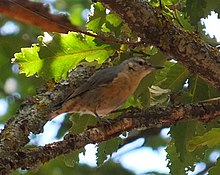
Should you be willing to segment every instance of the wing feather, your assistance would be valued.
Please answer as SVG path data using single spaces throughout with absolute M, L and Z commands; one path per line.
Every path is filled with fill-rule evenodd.
M 64 102 L 69 100 L 70 99 L 80 95 L 90 90 L 97 88 L 97 87 L 105 85 L 113 81 L 117 76 L 120 71 L 123 71 L 120 69 L 120 65 L 118 66 L 112 67 L 101 70 L 97 72 L 88 79 L 87 81 L 74 91 L 74 93 L 69 95 L 64 101 Z

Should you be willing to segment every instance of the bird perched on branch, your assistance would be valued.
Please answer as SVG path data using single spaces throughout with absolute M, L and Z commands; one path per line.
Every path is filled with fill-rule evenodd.
M 90 114 L 98 117 L 102 117 L 110 113 L 115 110 L 119 107 L 131 96 L 138 86 L 140 82 L 145 76 L 149 74 L 153 71 L 157 69 L 163 68 L 159 66 L 153 66 L 148 63 L 146 59 L 140 57 L 136 57 L 126 60 L 117 66 L 104 69 L 97 72 L 92 76 L 83 84 L 71 94 L 61 103 L 59 108 L 51 113 L 50 116 L 51 119 L 62 113 L 71 113 Z

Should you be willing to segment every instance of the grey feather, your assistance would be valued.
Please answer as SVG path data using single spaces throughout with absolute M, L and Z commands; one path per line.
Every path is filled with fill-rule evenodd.
M 64 101 L 64 102 L 69 100 L 70 99 L 82 94 L 88 91 L 96 88 L 100 86 L 101 85 L 107 84 L 113 81 L 113 79 L 117 77 L 118 73 L 122 71 L 121 66 L 122 65 L 118 65 L 118 66 L 108 68 L 101 70 L 97 72 L 93 75 L 83 84 L 80 87 L 76 89 L 74 93 L 67 97 Z

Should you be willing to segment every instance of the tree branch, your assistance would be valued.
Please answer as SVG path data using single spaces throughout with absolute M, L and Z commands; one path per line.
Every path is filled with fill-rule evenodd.
M 45 146 L 24 150 L 23 151 L 19 150 L 13 157 L 13 160 L 10 161 L 11 170 L 14 170 L 20 167 L 25 168 L 30 168 L 39 164 L 44 163 L 58 156 L 69 153 L 74 150 L 82 148 L 86 145 L 90 143 L 96 143 L 108 140 L 111 138 L 121 134 L 125 131 L 129 131 L 135 128 L 142 128 L 147 129 L 166 126 L 170 126 L 176 123 L 181 120 L 186 119 L 196 119 L 205 122 L 209 121 L 219 116 L 220 114 L 220 98 L 216 98 L 216 99 L 208 101 L 201 102 L 194 104 L 181 105 L 177 106 L 159 107 L 155 106 L 145 110 L 143 110 L 136 108 L 126 111 L 118 118 L 110 121 L 110 123 L 100 123 L 93 127 L 77 135 L 69 134 L 65 136 L 64 140 L 52 143 Z M 6 165 L 5 163 L 6 157 L 0 157 L 0 158 L 1 165 Z M 0 169 L 0 173 L 3 172 L 3 169 Z M 5 168 L 4 172 L 9 172 Z
M 195 73 L 197 73 L 204 79 L 216 87 L 220 89 L 220 53 L 218 49 L 206 43 L 197 35 L 176 27 L 172 22 L 161 13 L 151 6 L 146 1 L 138 0 L 97 0 L 103 3 L 106 7 L 116 12 L 129 26 L 135 34 L 141 38 L 142 42 L 156 46 L 169 56 L 184 64 L 188 69 Z M 66 33 L 69 31 L 73 31 L 82 33 L 99 38 L 106 42 L 124 44 L 139 44 L 135 42 L 119 41 L 107 37 L 101 36 L 84 31 L 77 27 L 72 25 L 66 16 L 62 15 L 53 15 L 49 13 L 49 9 L 41 4 L 37 3 L 20 0 L 2 0 L 0 3 L 0 12 L 5 15 L 20 21 L 32 24 L 40 27 L 48 31 Z M 13 11 L 17 11 L 16 15 Z
M 69 20 L 68 21 L 67 15 L 62 14 L 54 15 L 56 14 L 51 14 L 50 11 L 49 6 L 44 6 L 43 4 L 34 2 L 30 2 L 26 0 L 1 0 L 0 3 L 0 13 L 8 17 L 15 19 L 15 20 L 30 24 L 37 26 L 47 31 L 64 33 L 68 33 L 68 31 L 77 29 L 77 27 L 72 25 Z
M 138 0 L 97 0 L 103 3 L 106 7 L 112 10 L 122 18 L 129 26 L 134 33 L 141 38 L 141 41 L 147 44 L 151 44 L 155 46 L 172 58 L 174 58 L 178 61 L 186 66 L 190 70 L 195 73 L 197 73 L 204 79 L 216 87 L 220 89 L 220 53 L 218 49 L 213 47 L 206 43 L 197 35 L 176 27 L 172 22 L 161 13 L 151 6 L 146 1 Z
M 128 41 L 124 40 L 124 41 L 100 35 L 86 31 L 75 25 L 71 24 L 71 23 L 68 18 L 68 14 L 51 14 L 50 11 L 49 6 L 43 5 L 42 3 L 32 2 L 31 2 L 27 0 L 1 0 L 0 3 L 0 13 L 6 16 L 14 19 L 18 21 L 36 26 L 37 26 L 46 31 L 50 32 L 67 33 L 70 31 L 78 32 L 87 35 L 98 38 L 106 42 L 118 44 L 123 44 L 136 45 L 141 43 L 134 41 Z
M 76 70 L 70 73 L 68 78 L 66 81 L 59 84 L 49 83 L 47 85 L 40 87 L 37 91 L 37 95 L 29 98 L 22 103 L 18 112 L 6 124 L 0 135 L 0 174 L 6 174 L 20 167 L 24 167 L 26 168 L 35 166 L 40 163 L 44 163 L 60 155 L 65 154 L 77 149 L 81 148 L 90 143 L 96 143 L 107 140 L 124 132 L 137 128 L 143 127 L 146 129 L 166 127 L 170 126 L 180 120 L 185 119 L 198 119 L 205 122 L 217 117 L 220 113 L 220 99 L 215 99 L 195 104 L 163 107 L 153 107 L 147 110 L 134 109 L 126 111 L 117 119 L 113 120 L 108 124 L 101 124 L 89 129 L 78 135 L 67 135 L 64 140 L 56 143 L 52 143 L 45 146 L 27 150 L 24 146 L 29 142 L 28 136 L 31 132 L 35 134 L 42 132 L 44 124 L 49 120 L 48 117 L 51 110 L 51 106 L 59 101 L 81 84 L 94 72 L 94 67 L 85 67 L 79 66 Z
M 49 144 L 43 147 L 26 150 L 22 148 L 29 142 L 28 136 L 31 131 L 36 134 L 41 132 L 45 123 L 48 121 L 48 116 L 51 109 L 51 105 L 64 97 L 68 93 L 76 88 L 87 78 L 91 75 L 92 69 L 80 67 L 71 73 L 69 78 L 65 83 L 57 84 L 54 89 L 53 83 L 42 87 L 38 90 L 37 95 L 27 99 L 21 105 L 19 110 L 15 116 L 10 119 L 3 130 L 0 135 L 0 174 L 6 174 L 20 167 L 32 167 L 39 163 L 43 163 L 58 156 L 83 147 L 89 143 L 95 143 L 107 140 L 131 129 L 143 127 L 147 129 L 165 126 L 169 126 L 183 119 L 197 119 L 206 122 L 220 115 L 220 100 L 218 99 L 192 104 L 176 106 L 160 107 L 153 107 L 147 110 L 142 110 L 138 109 L 127 111 L 122 114 L 120 118 L 113 120 L 108 124 L 101 124 L 89 129 L 78 135 L 67 135 L 63 141 Z M 99 0 L 109 8 L 115 11 L 130 27 L 145 43 L 152 44 L 160 49 L 168 55 L 173 57 L 188 67 L 192 71 L 197 73 L 212 84 L 219 88 L 220 82 L 219 51 L 203 41 L 197 36 L 193 34 L 177 28 L 165 17 L 154 9 L 148 3 L 137 0 Z M 0 11 L 3 2 L 8 3 L 4 0 L 0 2 Z
M 46 85 L 41 87 L 37 91 L 37 95 L 29 98 L 22 102 L 20 107 L 16 114 L 9 120 L 0 134 L 0 173 L 6 174 L 7 173 L 14 168 L 13 162 L 15 161 L 19 151 L 23 147 L 30 141 L 28 137 L 31 132 L 35 134 L 42 132 L 44 124 L 49 120 L 49 115 L 51 110 L 51 106 L 59 100 L 63 98 L 77 87 L 89 77 L 91 76 L 92 72 L 94 72 L 94 67 L 87 67 L 87 68 L 79 66 L 76 70 L 71 72 L 67 80 L 66 81 L 55 85 L 52 81 Z

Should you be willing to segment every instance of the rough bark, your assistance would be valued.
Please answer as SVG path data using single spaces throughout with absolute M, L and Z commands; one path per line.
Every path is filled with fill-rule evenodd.
M 123 19 L 129 26 L 136 35 L 140 37 L 142 42 L 148 45 L 151 44 L 157 47 L 167 55 L 175 59 L 184 65 L 192 72 L 197 73 L 204 79 L 216 87 L 220 89 L 220 54 L 218 49 L 203 41 L 197 34 L 189 32 L 177 27 L 167 18 L 161 13 L 146 2 L 141 0 L 96 0 L 103 3 L 107 8 L 111 9 Z M 114 39 L 92 34 L 82 30 L 75 26 L 71 25 L 66 16 L 50 14 L 48 7 L 43 6 L 39 3 L 35 3 L 21 0 L 13 0 L 9 1 L 5 0 L 0 0 L 0 13 L 15 19 L 19 21 L 38 26 L 39 27 L 45 30 L 53 32 L 67 33 L 69 31 L 79 32 L 100 38 L 107 42 L 125 44 L 128 42 L 118 41 Z M 15 16 L 14 10 L 19 11 Z M 133 45 L 137 43 L 129 43 Z
M 220 113 L 220 99 L 194 104 L 175 106 L 169 106 L 165 108 L 157 107 L 150 108 L 149 110 L 130 110 L 121 115 L 121 118 L 113 120 L 108 124 L 101 124 L 93 128 L 91 128 L 78 135 L 67 135 L 64 140 L 56 143 L 52 143 L 45 146 L 30 150 L 21 150 L 29 141 L 28 136 L 31 131 L 36 134 L 41 132 L 45 123 L 48 121 L 48 116 L 51 107 L 50 104 L 54 104 L 57 100 L 65 96 L 65 93 L 75 89 L 83 81 L 91 75 L 90 69 L 78 68 L 65 83 L 55 85 L 55 89 L 51 88 L 54 84 L 48 84 L 39 89 L 36 95 L 24 101 L 21 105 L 19 110 L 7 123 L 4 130 L 0 133 L 0 174 L 6 174 L 20 167 L 32 167 L 37 164 L 46 162 L 58 156 L 83 147 L 89 143 L 95 143 L 107 140 L 125 131 L 140 127 L 151 128 L 166 126 L 170 126 L 180 120 L 185 119 L 197 119 L 205 122 L 217 117 Z M 220 78 L 219 51 L 206 43 L 196 35 L 185 31 L 176 27 L 165 17 L 146 2 L 135 0 L 98 0 L 109 8 L 115 11 L 129 26 L 135 34 L 139 36 L 144 43 L 151 44 L 161 49 L 163 52 L 187 66 L 191 71 L 197 73 L 206 80 L 216 87 L 220 88 Z M 0 2 L 0 6 L 5 5 Z
M 112 10 L 122 18 L 129 26 L 134 33 L 141 38 L 141 41 L 147 44 L 151 44 L 155 46 L 172 58 L 183 64 L 192 72 L 197 73 L 204 79 L 216 87 L 220 89 L 220 53 L 218 49 L 206 43 L 197 35 L 193 33 L 184 30 L 177 27 L 167 18 L 161 13 L 151 6 L 145 1 L 139 0 L 97 0 L 103 3 L 106 7 Z
M 29 141 L 28 137 L 31 132 L 37 134 L 43 131 L 43 127 L 45 123 L 49 121 L 48 117 L 51 110 L 51 106 L 61 99 L 62 99 L 69 93 L 73 90 L 89 77 L 91 76 L 92 72 L 94 72 L 94 68 L 90 67 L 91 68 L 78 67 L 75 71 L 71 72 L 68 79 L 64 82 L 57 84 L 52 83 L 54 82 L 49 82 L 45 85 L 41 87 L 37 90 L 37 95 L 29 98 L 22 102 L 19 109 L 15 115 L 6 123 L 5 128 L 1 131 L 0 136 L 0 174 L 6 174 L 14 169 L 14 163 L 17 162 L 16 158 L 19 153 L 21 148 L 25 146 Z
M 108 123 L 100 123 L 93 127 L 77 135 L 70 134 L 66 135 L 63 141 L 56 142 L 40 147 L 29 149 L 17 149 L 12 151 L 8 153 L 1 149 L 0 154 L 4 154 L 4 157 L 0 157 L 0 174 L 6 174 L 15 169 L 20 168 L 31 168 L 35 166 L 46 162 L 58 156 L 69 153 L 72 151 L 82 148 L 86 145 L 90 143 L 97 143 L 108 140 L 111 138 L 121 134 L 125 131 L 129 131 L 136 128 L 142 128 L 147 129 L 167 126 L 171 126 L 181 120 L 186 119 L 194 119 L 206 122 L 219 116 L 220 114 L 220 98 L 218 98 L 210 101 L 206 101 L 194 104 L 181 105 L 177 106 L 159 107 L 152 107 L 146 110 L 141 110 L 136 108 L 125 111 L 118 118 L 113 120 Z M 17 127 L 18 132 L 24 128 L 22 120 Z M 25 128 L 30 131 L 36 131 L 30 128 Z M 0 137 L 3 139 L 10 139 L 8 138 Z M 15 141 L 10 143 L 15 145 Z M 38 112 L 41 113 L 41 110 Z
M 129 42 L 106 37 L 103 35 L 97 35 L 93 33 L 89 32 L 86 31 L 80 28 L 75 25 L 71 24 L 70 19 L 69 21 L 68 15 L 60 14 L 51 14 L 49 6 L 45 5 L 41 3 L 33 2 L 26 0 L 1 0 L 0 3 L 0 13 L 3 14 L 3 15 L 21 22 L 29 24 L 34 25 L 48 32 L 52 32 L 67 33 L 70 31 L 78 32 L 81 33 L 98 38 L 106 42 L 111 43 L 126 44 L 135 45 L 138 43 L 136 42 Z

